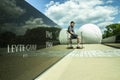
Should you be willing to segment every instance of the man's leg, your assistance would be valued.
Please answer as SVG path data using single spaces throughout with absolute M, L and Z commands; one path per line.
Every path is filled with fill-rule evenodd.
M 69 43 L 70 47 L 72 47 L 72 38 L 69 38 L 70 43 L 69 41 L 70 45 Z
M 80 47 L 80 38 L 81 37 L 77 36 L 77 47 Z

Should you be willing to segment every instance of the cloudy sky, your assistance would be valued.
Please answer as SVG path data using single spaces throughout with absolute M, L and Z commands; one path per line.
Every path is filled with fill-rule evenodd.
M 69 24 L 70 21 L 75 21 L 76 23 L 76 28 L 78 28 L 83 25 L 88 23 L 92 23 L 95 24 L 100 27 L 101 30 L 104 30 L 105 26 L 113 23 L 120 23 L 120 0 L 25 0 L 32 5 L 41 12 L 43 13 L 59 25 L 63 28 L 67 28 Z

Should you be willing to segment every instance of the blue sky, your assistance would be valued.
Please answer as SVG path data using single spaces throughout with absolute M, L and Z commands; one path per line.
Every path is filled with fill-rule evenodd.
M 120 23 L 120 0 L 25 0 L 41 12 L 47 16 L 59 25 L 64 28 L 68 28 L 66 27 L 68 26 L 70 21 L 72 20 L 76 22 L 76 24 L 77 28 L 78 28 L 83 25 L 88 23 L 92 23 L 97 25 L 98 26 L 102 29 L 104 30 L 105 26 L 113 23 Z
M 61 2 L 59 3 L 63 3 L 67 0 L 26 0 L 29 4 L 30 2 L 30 4 L 41 12 L 44 13 L 46 6 L 45 8 L 46 4 L 49 4 L 50 1 Z

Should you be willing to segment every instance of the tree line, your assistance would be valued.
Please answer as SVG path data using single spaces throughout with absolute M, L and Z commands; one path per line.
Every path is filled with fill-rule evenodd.
M 117 24 L 113 24 L 107 25 L 105 28 L 107 29 L 104 31 L 103 38 L 106 38 L 112 36 L 120 36 L 120 24 L 116 23 Z
M 8 31 L 1 33 L 0 34 L 0 47 L 7 47 L 8 43 L 10 45 L 14 44 L 18 45 L 16 44 L 25 44 L 23 45 L 32 44 L 37 44 L 38 48 L 43 48 L 47 45 L 45 45 L 47 40 L 48 41 L 52 41 L 53 43 L 53 45 L 55 45 L 59 44 L 59 40 L 58 39 L 59 33 L 61 29 L 62 28 L 52 27 L 36 27 L 38 28 L 28 29 L 27 29 L 24 35 L 16 35 L 15 33 Z M 51 39 L 46 38 L 46 31 L 48 31 L 52 32 L 52 34 L 53 38 Z

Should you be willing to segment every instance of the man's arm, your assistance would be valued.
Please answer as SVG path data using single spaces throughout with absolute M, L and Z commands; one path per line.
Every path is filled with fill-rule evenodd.
M 73 32 L 72 31 L 72 30 L 70 26 L 68 27 L 68 31 L 71 35 L 75 33 Z
M 74 34 L 71 30 L 70 33 L 70 34 Z

